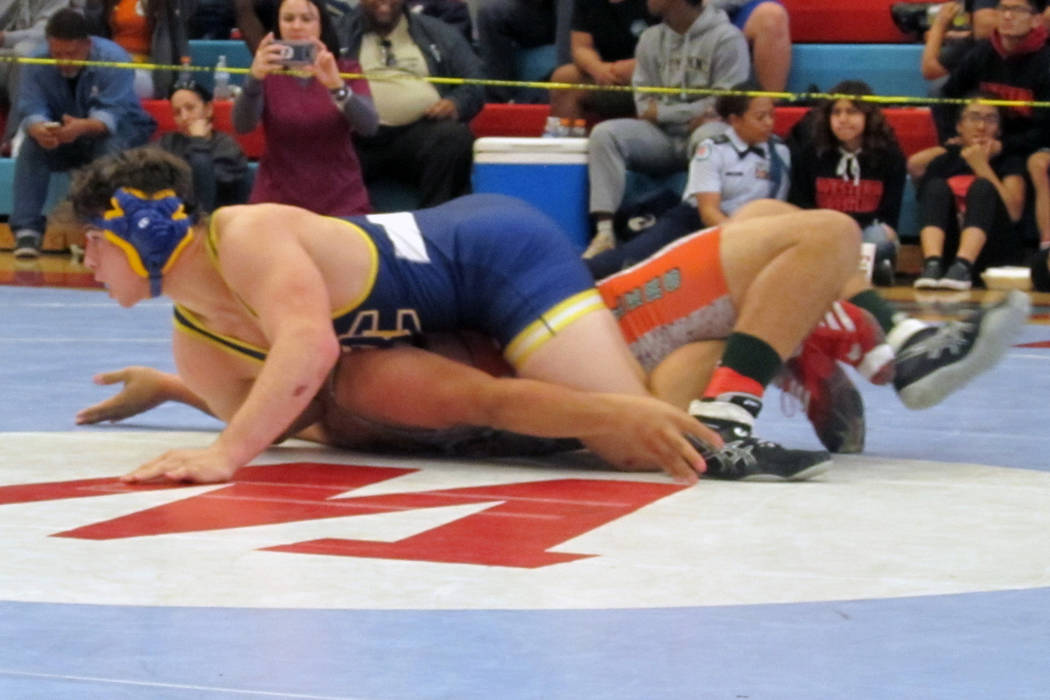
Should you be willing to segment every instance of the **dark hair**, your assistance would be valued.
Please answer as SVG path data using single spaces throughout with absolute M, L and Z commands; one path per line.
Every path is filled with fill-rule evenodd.
M 1032 8 L 1036 10 L 1036 12 L 1041 13 L 1046 9 L 1047 4 L 1046 0 L 1026 0 Z
M 730 115 L 741 116 L 748 111 L 751 102 L 758 97 L 747 94 L 728 94 L 719 96 L 715 102 L 715 110 L 723 120 L 728 121 Z M 762 88 L 750 80 L 733 86 L 732 90 L 738 92 L 760 92 Z
M 337 32 L 327 10 L 323 0 L 306 0 L 318 10 L 320 21 L 320 39 L 326 47 L 337 59 L 340 55 L 340 46 Z M 281 5 L 286 1 L 282 0 L 274 4 L 272 24 L 275 39 L 281 39 L 279 18 Z
M 69 7 L 58 11 L 50 17 L 45 26 L 45 36 L 50 39 L 69 41 L 83 40 L 89 38 L 88 22 L 82 13 Z
M 211 102 L 213 98 L 212 93 L 204 86 L 191 79 L 187 80 L 180 80 L 173 83 L 168 95 L 169 101 L 174 95 L 174 93 L 180 90 L 188 90 L 197 93 L 205 103 Z
M 78 218 L 88 220 L 102 215 L 110 206 L 110 200 L 119 188 L 126 187 L 136 189 L 148 194 L 154 194 L 165 189 L 172 189 L 185 205 L 187 213 L 193 215 L 194 209 L 191 171 L 185 161 L 155 146 L 145 146 L 98 158 L 74 172 L 68 197 Z
M 881 108 L 876 103 L 862 100 L 851 100 L 854 106 L 865 115 L 865 126 L 862 134 L 861 149 L 872 154 L 881 153 L 891 149 L 899 149 L 899 145 L 893 129 L 888 122 Z M 816 107 L 817 118 L 812 121 L 813 141 L 818 154 L 834 151 L 839 147 L 839 143 L 831 129 L 830 122 L 831 113 L 838 99 L 827 99 Z M 857 80 L 845 80 L 834 86 L 828 93 L 843 95 L 874 95 L 873 89 L 866 82 Z

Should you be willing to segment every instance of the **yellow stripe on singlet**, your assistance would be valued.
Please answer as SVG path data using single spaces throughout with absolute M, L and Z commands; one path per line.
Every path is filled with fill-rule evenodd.
M 267 354 L 267 350 L 232 337 L 221 334 L 208 330 L 200 320 L 191 312 L 183 306 L 176 304 L 174 308 L 173 322 L 176 330 L 188 333 L 206 341 L 213 345 L 238 356 L 261 362 L 265 361 Z
M 545 312 L 538 318 L 517 334 L 504 350 L 504 356 L 513 367 L 519 368 L 527 358 L 560 331 L 581 317 L 594 311 L 606 309 L 599 292 L 595 289 L 589 289 L 566 299 Z

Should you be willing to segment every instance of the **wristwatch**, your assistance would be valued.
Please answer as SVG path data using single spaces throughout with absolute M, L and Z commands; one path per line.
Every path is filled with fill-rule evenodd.
M 350 90 L 344 85 L 338 88 L 329 90 L 331 98 L 336 102 L 339 103 L 345 102 L 350 96 Z

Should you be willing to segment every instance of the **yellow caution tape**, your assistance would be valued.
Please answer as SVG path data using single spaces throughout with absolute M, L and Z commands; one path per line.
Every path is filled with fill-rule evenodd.
M 974 99 L 901 96 L 863 95 L 816 92 L 793 93 L 784 91 L 776 92 L 771 91 L 649 86 L 601 86 L 591 83 L 573 83 L 484 79 L 427 76 L 423 77 L 406 73 L 401 77 L 408 76 L 434 84 L 453 85 L 471 85 L 564 90 L 626 92 L 659 95 L 667 94 L 674 95 L 719 96 L 738 95 L 752 97 L 765 97 L 792 102 L 803 101 L 846 100 L 887 105 L 969 104 Z M 0 56 L 0 61 L 16 62 L 31 65 L 53 65 L 57 64 L 154 71 L 213 73 L 216 69 L 212 66 L 196 66 L 187 64 L 171 65 L 146 63 L 67 60 L 60 61 L 50 58 L 35 58 L 8 56 Z M 979 98 L 976 102 L 1003 107 L 1025 107 L 1050 108 L 1050 101 L 1034 101 Z M 371 81 L 392 80 L 388 70 L 383 74 L 353 73 L 339 73 L 343 79 L 365 79 Z M 226 67 L 229 74 L 250 74 L 250 68 Z M 312 75 L 306 71 L 287 70 L 280 73 L 304 77 Z

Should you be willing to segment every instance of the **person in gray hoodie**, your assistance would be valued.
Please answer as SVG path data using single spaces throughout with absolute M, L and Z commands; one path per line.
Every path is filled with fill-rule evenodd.
M 712 135 L 722 126 L 713 110 L 715 96 L 693 94 L 686 89 L 709 88 L 726 89 L 747 79 L 750 69 L 748 46 L 743 34 L 731 24 L 725 12 L 699 0 L 648 0 L 648 10 L 663 21 L 642 32 L 635 53 L 636 65 L 632 80 L 633 87 L 658 87 L 683 88 L 680 92 L 634 92 L 638 118 L 608 120 L 597 125 L 591 133 L 588 145 L 588 164 L 590 183 L 590 211 L 595 220 L 597 234 L 584 255 L 589 257 L 615 245 L 611 219 L 624 196 L 627 169 L 661 176 L 684 170 L 689 160 L 688 147 L 691 133 L 700 128 L 697 137 Z

